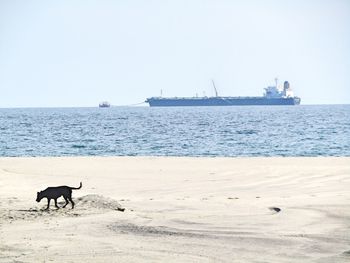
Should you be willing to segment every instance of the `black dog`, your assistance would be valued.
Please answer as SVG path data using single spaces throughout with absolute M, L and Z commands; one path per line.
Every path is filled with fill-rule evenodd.
M 35 201 L 40 202 L 42 198 L 47 198 L 48 202 L 48 204 L 46 210 L 48 210 L 50 205 L 50 200 L 54 198 L 56 208 L 59 208 L 57 204 L 57 199 L 62 196 L 63 196 L 66 202 L 66 203 L 63 207 L 64 209 L 69 202 L 69 200 L 72 204 L 72 210 L 74 207 L 74 203 L 71 196 L 72 194 L 72 190 L 76 190 L 81 188 L 82 187 L 82 183 L 80 181 L 80 186 L 77 188 L 67 186 L 49 187 L 41 192 L 37 192 L 37 197 Z

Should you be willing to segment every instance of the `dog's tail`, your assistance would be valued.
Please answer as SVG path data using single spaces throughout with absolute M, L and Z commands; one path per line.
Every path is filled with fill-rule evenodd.
M 77 190 L 82 188 L 82 182 L 80 182 L 80 186 L 77 188 L 73 187 L 69 187 L 72 188 L 70 189 Z

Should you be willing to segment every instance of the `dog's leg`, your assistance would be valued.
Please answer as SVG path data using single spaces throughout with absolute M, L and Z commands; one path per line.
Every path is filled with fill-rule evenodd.
M 72 204 L 72 209 L 73 209 L 75 204 L 72 199 L 71 196 L 69 199 Z
M 54 199 L 55 203 L 55 206 L 58 210 L 59 208 L 57 204 L 57 199 Z
M 66 202 L 66 204 L 62 207 L 65 208 L 68 204 L 69 202 L 67 197 L 64 196 L 64 198 Z
M 51 199 L 48 198 L 48 204 L 46 210 L 49 210 L 50 202 Z

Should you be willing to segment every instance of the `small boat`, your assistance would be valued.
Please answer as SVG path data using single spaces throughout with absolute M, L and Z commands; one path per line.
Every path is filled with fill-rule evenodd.
M 105 101 L 104 101 L 100 103 L 99 102 L 99 107 L 102 108 L 109 108 L 111 106 L 109 102 Z

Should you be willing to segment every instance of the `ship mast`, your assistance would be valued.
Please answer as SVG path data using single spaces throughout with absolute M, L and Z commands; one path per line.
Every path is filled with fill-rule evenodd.
M 214 88 L 216 97 L 218 97 L 218 93 L 216 88 L 215 85 L 214 81 L 212 78 L 212 83 Z

